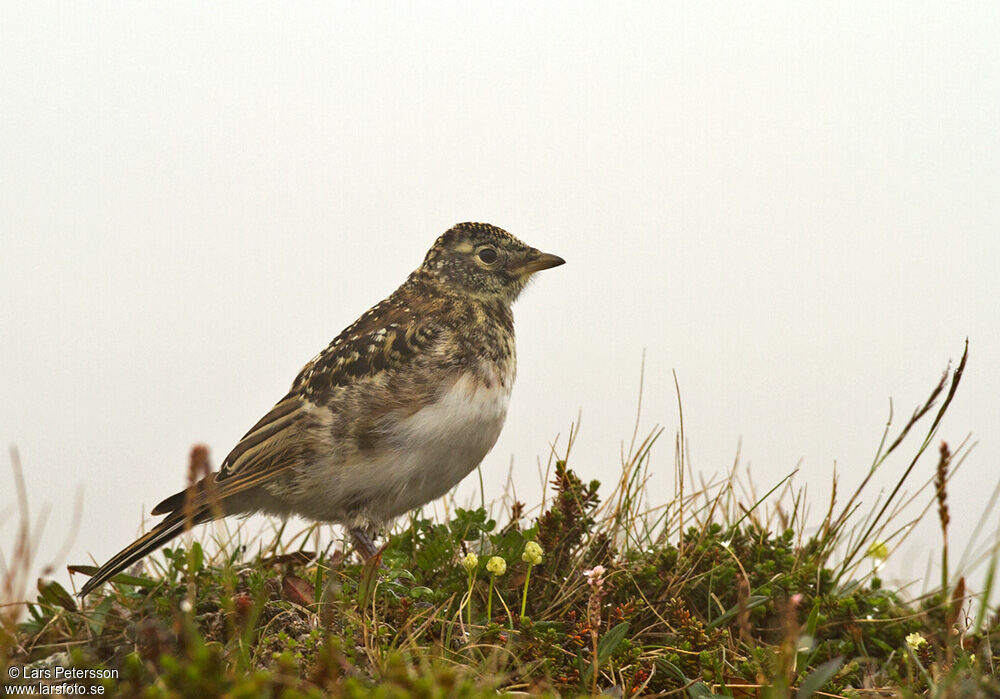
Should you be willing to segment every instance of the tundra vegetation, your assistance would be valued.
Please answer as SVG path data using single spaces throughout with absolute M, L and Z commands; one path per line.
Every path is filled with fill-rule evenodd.
M 929 397 L 900 427 L 891 417 L 868 473 L 847 489 L 836 475 L 821 521 L 807 522 L 805 493 L 788 477 L 759 494 L 734 470 L 710 481 L 696 480 L 686 464 L 683 419 L 674 443 L 674 494 L 666 503 L 653 498 L 649 463 L 660 429 L 624 445 L 619 479 L 604 488 L 573 470 L 574 430 L 542 465 L 548 486 L 533 507 L 515 499 L 512 488 L 498 501 L 467 508 L 451 507 L 439 518 L 417 512 L 396 524 L 379 556 L 364 564 L 337 541 L 321 546 L 321 524 L 288 535 L 283 525 L 249 538 L 244 527 L 219 524 L 195 530 L 179 545 L 163 549 L 82 601 L 55 580 L 28 581 L 39 532 L 33 530 L 16 454 L 12 453 L 20 502 L 20 524 L 3 563 L 0 647 L 5 682 L 8 667 L 116 668 L 118 679 L 92 680 L 110 696 L 493 697 L 499 694 L 728 697 L 1000 696 L 992 649 L 1000 620 L 988 597 L 996 561 L 996 544 L 986 543 L 953 571 L 948 548 L 948 483 L 972 447 L 967 440 L 952 448 L 937 433 L 962 377 L 965 355 L 955 369 L 946 372 Z M 941 579 L 919 596 L 885 586 L 878 571 L 925 513 L 940 522 Z M 889 492 L 870 494 L 872 477 L 890 467 L 900 469 Z M 967 588 L 963 572 L 985 571 L 985 591 Z M 195 482 L 204 454 L 194 453 L 189 479 Z M 921 479 L 917 461 L 937 466 Z M 69 572 L 87 574 L 95 568 L 76 564 Z

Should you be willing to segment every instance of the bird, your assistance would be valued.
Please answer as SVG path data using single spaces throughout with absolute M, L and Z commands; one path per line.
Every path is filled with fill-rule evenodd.
M 150 513 L 167 516 L 96 570 L 81 588 L 82 597 L 192 526 L 224 516 L 261 513 L 283 517 L 296 514 L 312 520 L 344 525 L 360 555 L 367 561 L 378 553 L 373 537 L 397 517 L 444 495 L 479 465 L 498 439 L 504 424 L 517 368 L 512 305 L 535 273 L 564 264 L 564 259 L 532 247 L 492 224 L 469 222 L 455 225 L 438 237 L 420 264 L 393 293 L 360 316 L 301 369 L 288 392 L 238 442 L 215 472 L 205 475 L 196 484 L 161 501 Z

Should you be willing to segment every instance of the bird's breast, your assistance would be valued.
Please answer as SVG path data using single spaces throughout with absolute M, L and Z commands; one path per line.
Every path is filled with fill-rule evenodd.
M 425 451 L 449 453 L 460 459 L 477 457 L 476 463 L 488 452 L 498 437 L 506 416 L 514 376 L 494 374 L 485 377 L 479 373 L 468 372 L 462 374 L 450 385 L 443 389 L 435 401 L 424 406 L 411 415 L 400 420 L 393 429 L 394 441 L 402 448 L 415 448 Z

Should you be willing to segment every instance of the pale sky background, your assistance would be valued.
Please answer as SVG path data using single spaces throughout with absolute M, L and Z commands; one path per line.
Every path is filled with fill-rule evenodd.
M 216 463 L 286 390 L 298 369 L 346 325 L 401 283 L 440 233 L 459 220 L 491 221 L 568 263 L 540 275 L 515 307 L 520 369 L 506 428 L 483 466 L 488 497 L 500 495 L 512 459 L 519 494 L 530 502 L 539 491 L 536 461 L 582 411 L 582 429 L 571 463 L 586 478 L 615 479 L 622 440 L 632 433 L 642 351 L 647 351 L 643 432 L 660 423 L 667 432 L 653 453 L 654 497 L 669 498 L 673 488 L 673 438 L 678 422 L 671 370 L 678 372 L 693 467 L 707 475 L 727 470 L 742 438 L 742 458 L 764 490 L 801 463 L 796 484 L 808 484 L 818 518 L 835 462 L 851 490 L 871 462 L 893 398 L 900 425 L 970 339 L 968 373 L 939 436 L 956 446 L 969 432 L 980 441 L 952 486 L 953 548 L 961 550 L 998 479 L 1000 460 L 1000 10 L 996 3 L 906 2 L 876 3 L 312 3 L 257 6 L 246 3 L 3 3 L 0 23 L 0 442 L 19 446 L 34 513 L 51 506 L 39 564 L 56 555 L 70 528 L 74 493 L 83 488 L 83 518 L 65 564 L 104 560 L 131 540 L 148 508 L 183 486 L 188 449 L 197 441 L 210 445 Z M 920 578 L 939 538 L 934 520 L 890 561 L 902 579 Z M 9 460 L 4 454 L 0 482 L 0 549 L 11 551 L 15 519 Z M 906 462 L 897 458 L 879 483 L 891 484 Z M 936 443 L 912 484 L 933 470 Z M 473 475 L 462 492 L 479 491 Z

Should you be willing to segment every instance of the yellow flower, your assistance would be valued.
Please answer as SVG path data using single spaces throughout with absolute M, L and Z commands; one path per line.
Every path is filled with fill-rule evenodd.
M 532 565 L 536 565 L 541 563 L 543 554 L 543 550 L 537 542 L 533 541 L 529 541 L 525 545 L 524 551 L 522 555 L 522 560 Z
M 905 638 L 906 643 L 911 649 L 916 650 L 927 644 L 927 641 L 923 635 L 918 632 L 913 632 L 915 633 L 908 634 Z
M 883 541 L 875 541 L 867 548 L 867 556 L 877 560 L 884 560 L 888 558 L 889 554 L 888 546 Z
M 471 574 L 477 569 L 479 560 L 477 554 L 470 552 L 462 559 L 461 563 L 464 569 L 470 574 Z
M 489 560 L 486 565 L 487 570 L 494 575 L 501 576 L 506 572 L 507 565 L 505 560 L 501 557 L 497 556 L 493 556 Z

